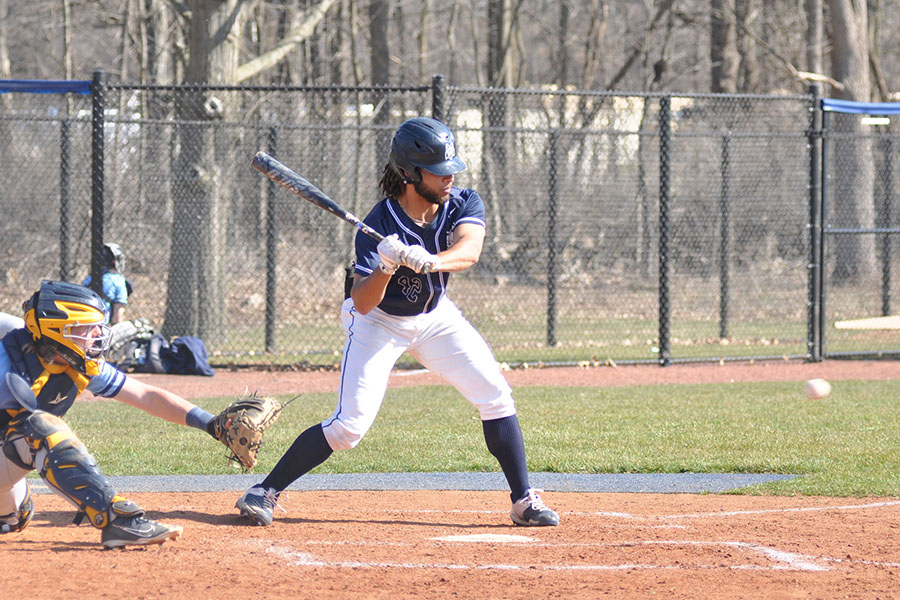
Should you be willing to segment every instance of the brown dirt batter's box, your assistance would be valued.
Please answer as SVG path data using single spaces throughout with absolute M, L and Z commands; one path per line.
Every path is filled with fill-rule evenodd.
M 4 596 L 37 598 L 62 597 L 198 598 L 241 597 L 290 598 L 451 598 L 550 598 L 645 597 L 652 594 L 702 598 L 893 597 L 900 568 L 900 498 L 845 499 L 714 495 L 547 493 L 563 522 L 557 528 L 516 528 L 498 506 L 498 492 L 420 491 L 389 492 L 329 491 L 325 492 L 290 492 L 272 527 L 246 526 L 233 509 L 234 493 L 158 493 L 130 495 L 156 518 L 184 526 L 183 538 L 160 546 L 101 551 L 96 529 L 70 525 L 72 509 L 57 496 L 38 496 L 34 524 L 21 534 L 4 536 L 0 549 L 0 562 L 15 566 L 14 575 L 4 578 Z

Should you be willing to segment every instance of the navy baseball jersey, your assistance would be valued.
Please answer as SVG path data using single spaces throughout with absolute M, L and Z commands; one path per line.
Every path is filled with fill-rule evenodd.
M 485 226 L 483 201 L 475 190 L 452 187 L 448 201 L 442 204 L 432 222 L 424 227 L 417 224 L 406 214 L 397 200 L 385 198 L 376 205 L 364 220 L 367 225 L 386 236 L 396 233 L 404 244 L 424 246 L 429 253 L 436 254 L 451 247 L 453 230 L 462 223 L 472 223 Z M 384 298 L 378 307 L 390 315 L 409 316 L 432 311 L 445 291 L 449 274 L 442 272 L 419 274 L 402 265 L 392 277 L 386 289 Z M 358 231 L 355 242 L 356 254 L 356 265 L 355 272 L 364 276 L 370 275 L 380 263 L 376 240 Z

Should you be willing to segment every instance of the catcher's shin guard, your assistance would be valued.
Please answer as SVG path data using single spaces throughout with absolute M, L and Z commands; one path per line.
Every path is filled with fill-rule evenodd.
M 128 502 L 117 496 L 100 471 L 96 462 L 70 428 L 58 417 L 42 411 L 36 411 L 15 428 L 33 454 L 33 468 L 38 469 L 43 480 L 56 492 L 73 504 L 90 519 L 92 525 L 98 528 L 104 528 L 114 515 L 113 503 Z
M 33 502 L 28 481 L 22 479 L 21 483 L 24 483 L 24 496 L 21 502 L 19 502 L 17 510 L 11 514 L 5 515 L 0 515 L 0 534 L 19 532 L 23 530 L 28 526 L 32 519 L 34 512 Z

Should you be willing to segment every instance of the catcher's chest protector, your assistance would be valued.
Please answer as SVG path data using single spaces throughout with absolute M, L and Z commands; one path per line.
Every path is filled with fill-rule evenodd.
M 3 344 L 12 364 L 12 370 L 25 378 L 30 385 L 39 380 L 44 381 L 36 394 L 37 404 L 39 409 L 57 416 L 63 416 L 72 405 L 80 391 L 79 387 L 69 374 L 69 368 L 57 373 L 45 372 L 45 368 L 35 353 L 26 349 L 32 344 L 31 334 L 26 330 L 22 329 L 11 332 L 3 338 Z M 8 421 L 8 415 L 0 412 L 0 428 Z M 87 378 L 82 378 L 85 386 L 88 382 Z

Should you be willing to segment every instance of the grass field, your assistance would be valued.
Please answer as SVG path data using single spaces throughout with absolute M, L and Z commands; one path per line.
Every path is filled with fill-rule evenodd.
M 900 496 L 900 415 L 896 408 L 900 381 L 839 381 L 828 399 L 812 401 L 797 396 L 795 383 L 682 384 L 605 388 L 531 387 L 517 389 L 517 400 L 532 471 L 589 473 L 706 472 L 792 473 L 804 476 L 741 491 L 756 494 L 846 496 Z M 484 446 L 478 414 L 455 390 L 445 387 L 415 387 L 390 390 L 374 427 L 355 450 L 335 453 L 316 473 L 450 471 L 496 471 L 496 463 Z M 76 403 L 66 418 L 108 475 L 233 473 L 224 460 L 224 448 L 203 433 L 156 419 L 117 402 Z M 305 394 L 290 405 L 268 436 L 255 472 L 267 473 L 300 431 L 332 414 L 334 394 Z M 225 406 L 229 398 L 211 398 L 196 402 L 213 413 Z

